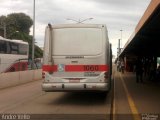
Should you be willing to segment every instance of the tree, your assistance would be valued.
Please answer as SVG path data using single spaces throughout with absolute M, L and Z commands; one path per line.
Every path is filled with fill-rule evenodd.
M 25 33 L 29 35 L 30 29 L 30 28 L 33 24 L 33 22 L 31 18 L 27 15 L 23 13 L 14 13 L 7 15 L 6 21 L 7 25 L 6 23 L 7 31 L 8 38 L 9 37 L 13 34 L 11 33 L 15 33 L 17 31 L 21 31 L 19 32 Z
M 0 35 L 6 37 L 6 16 L 2 16 L 4 15 L 0 16 Z
M 33 24 L 33 22 L 31 18 L 27 15 L 23 13 L 13 13 L 8 15 L 6 16 L 8 17 L 4 16 L 0 16 L 0 34 L 2 34 L 1 31 L 4 33 L 4 31 L 2 27 L 5 25 L 6 25 L 6 37 L 10 39 L 19 39 L 25 41 L 29 43 L 29 58 L 31 58 L 32 50 L 32 38 L 33 38 L 30 34 L 29 36 L 30 28 Z M 35 45 L 35 58 L 43 57 L 42 56 L 43 54 L 41 49 L 39 47 Z

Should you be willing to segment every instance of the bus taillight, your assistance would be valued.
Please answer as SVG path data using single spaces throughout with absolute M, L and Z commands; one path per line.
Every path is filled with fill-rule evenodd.
M 45 76 L 45 72 L 42 72 L 42 77 L 44 80 Z
M 104 74 L 104 78 L 107 79 L 109 78 L 109 72 L 105 72 Z

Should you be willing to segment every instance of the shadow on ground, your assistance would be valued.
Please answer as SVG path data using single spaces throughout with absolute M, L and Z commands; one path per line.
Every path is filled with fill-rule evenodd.
M 102 105 L 107 101 L 109 94 L 110 93 L 106 94 L 108 93 L 94 92 L 95 93 L 91 92 L 74 92 L 70 93 L 65 93 L 63 96 L 59 97 L 50 103 L 51 104 L 60 104 L 64 105 L 62 104 L 67 105 L 65 104 L 72 105 L 86 105 L 91 104 L 98 105 Z

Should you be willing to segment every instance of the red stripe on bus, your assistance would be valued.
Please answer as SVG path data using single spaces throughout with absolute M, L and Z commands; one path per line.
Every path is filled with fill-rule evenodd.
M 42 68 L 43 71 L 49 72 L 53 72 L 57 71 L 57 65 L 43 65 Z
M 77 72 L 77 71 L 81 72 L 88 71 L 107 71 L 108 69 L 109 68 L 105 65 L 66 65 L 65 67 L 65 71 Z
M 89 71 L 87 72 L 92 71 L 108 71 L 109 70 L 109 66 L 107 65 L 65 65 L 64 68 L 64 72 L 86 72 Z M 58 70 L 58 66 L 56 65 L 51 65 L 53 66 L 49 65 L 43 65 L 42 69 L 44 70 L 42 71 L 53 72 L 57 72 Z

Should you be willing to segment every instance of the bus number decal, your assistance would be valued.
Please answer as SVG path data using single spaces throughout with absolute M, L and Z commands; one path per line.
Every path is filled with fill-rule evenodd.
M 85 65 L 84 67 L 84 71 L 98 71 L 99 70 L 99 66 L 97 65 Z

